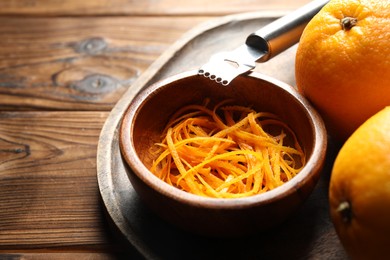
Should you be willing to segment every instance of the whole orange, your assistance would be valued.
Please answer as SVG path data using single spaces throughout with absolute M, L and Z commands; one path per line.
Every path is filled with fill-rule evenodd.
M 390 106 L 373 115 L 353 133 L 343 145 L 337 156 L 332 170 L 329 189 L 330 214 L 338 235 L 348 254 L 354 259 L 390 259 Z
M 310 100 L 322 116 L 326 124 L 328 132 L 335 140 L 343 142 L 348 138 L 353 131 L 367 119 L 385 106 L 390 104 L 390 0 L 331 0 L 307 25 L 301 37 L 296 54 L 296 81 L 299 91 Z

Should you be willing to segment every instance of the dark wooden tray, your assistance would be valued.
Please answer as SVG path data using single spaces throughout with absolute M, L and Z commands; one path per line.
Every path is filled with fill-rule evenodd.
M 118 102 L 110 114 L 102 130 L 98 146 L 97 167 L 97 174 L 102 200 L 111 222 L 128 243 L 132 247 L 143 257 L 149 259 L 307 259 L 346 259 L 345 254 L 336 235 L 328 214 L 328 196 L 327 192 L 330 172 L 336 149 L 331 145 L 328 150 L 327 164 L 323 171 L 322 176 L 314 192 L 296 215 L 283 224 L 271 230 L 246 237 L 227 239 L 205 238 L 184 232 L 169 225 L 150 212 L 139 199 L 127 178 L 125 165 L 120 153 L 118 142 L 118 131 L 122 115 L 136 94 L 144 87 L 156 81 L 177 73 L 197 68 L 208 60 L 213 53 L 223 50 L 229 50 L 243 43 L 247 35 L 276 18 L 281 14 L 267 14 L 256 12 L 223 17 L 198 26 L 185 35 L 173 45 L 141 75 Z M 294 61 L 296 47 L 295 45 L 278 56 L 263 64 L 258 64 L 255 70 L 271 76 L 295 86 Z

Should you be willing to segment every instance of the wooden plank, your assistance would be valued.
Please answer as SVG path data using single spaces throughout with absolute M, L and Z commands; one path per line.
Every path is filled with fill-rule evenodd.
M 208 0 L 186 1 L 168 0 L 149 0 L 137 1 L 115 0 L 111 1 L 101 0 L 88 1 L 70 0 L 63 1 L 41 0 L 10 0 L 6 1 L 0 1 L 0 14 L 13 15 L 84 15 L 178 15 L 223 15 L 243 12 L 269 10 L 293 10 L 311 0 L 297 0 L 293 1 L 277 0 L 270 1 L 266 0 L 250 0 L 246 1 L 238 0 L 216 0 L 212 1 Z
M 34 18 L 0 17 L 0 34 L 2 38 L 0 53 L 0 110 L 7 110 L 110 110 L 117 101 L 127 89 L 159 55 L 190 28 L 210 18 L 210 17 L 104 17 L 77 18 L 72 17 L 52 18 Z
M 109 231 L 106 226 L 106 219 L 104 215 L 99 194 L 96 173 L 96 151 L 100 130 L 108 114 L 107 112 L 0 112 L 0 242 L 0 251 L 16 249 L 20 250 L 37 248 L 68 247 L 95 250 L 108 247 L 113 241 Z

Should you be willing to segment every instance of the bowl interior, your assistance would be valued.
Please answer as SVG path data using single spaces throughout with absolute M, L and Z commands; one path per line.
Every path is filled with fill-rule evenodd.
M 313 122 L 300 96 L 289 86 L 259 74 L 253 74 L 250 76 L 241 76 L 237 78 L 228 86 L 223 86 L 201 76 L 191 74 L 160 82 L 140 94 L 132 105 L 133 112 L 131 133 L 132 144 L 137 155 L 146 168 L 150 168 L 154 157 L 148 150 L 156 143 L 161 141 L 161 134 L 169 119 L 178 109 L 186 105 L 193 104 L 201 104 L 205 98 L 209 98 L 213 104 L 223 100 L 229 99 L 233 99 L 235 104 L 239 105 L 250 106 L 258 112 L 271 112 L 277 115 L 293 129 L 297 136 L 300 143 L 306 154 L 307 160 L 313 152 L 314 129 Z

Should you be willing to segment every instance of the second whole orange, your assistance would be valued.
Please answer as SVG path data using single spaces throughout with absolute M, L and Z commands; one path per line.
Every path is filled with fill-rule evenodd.
M 296 60 L 296 80 L 298 89 L 318 110 L 326 123 L 328 132 L 335 140 L 344 142 L 364 121 L 390 103 L 390 0 L 331 0 L 309 23 L 304 31 L 297 49 Z
M 337 233 L 347 253 L 353 260 L 390 259 L 390 134 L 390 106 L 376 113 L 361 125 L 347 140 L 343 145 L 337 156 L 332 169 L 329 190 L 330 215 Z

